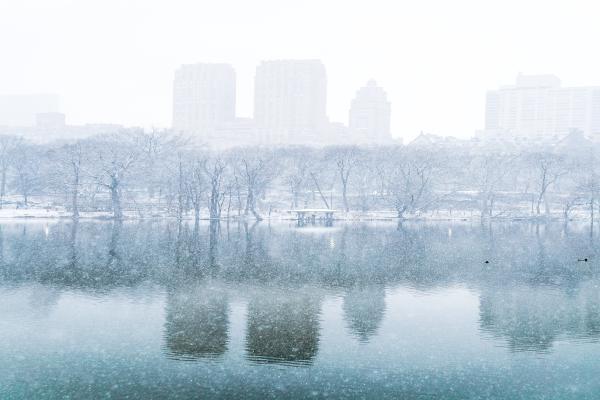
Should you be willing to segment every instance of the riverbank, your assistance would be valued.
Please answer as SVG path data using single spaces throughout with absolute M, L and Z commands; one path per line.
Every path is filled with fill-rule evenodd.
M 6 208 L 0 209 L 0 220 L 11 219 L 69 219 L 73 217 L 71 212 L 61 207 L 30 207 L 28 208 Z M 436 210 L 406 216 L 402 219 L 409 221 L 480 221 L 481 217 L 479 213 L 469 210 Z M 345 212 L 335 211 L 333 221 L 399 221 L 395 210 L 378 210 L 376 211 L 355 211 Z M 516 209 L 514 212 L 494 216 L 490 220 L 503 221 L 534 221 L 541 220 L 564 221 L 564 215 L 559 212 L 551 213 L 549 217 L 545 216 L 533 216 Z M 143 212 L 139 210 L 125 210 L 122 217 L 127 220 L 158 219 L 176 219 L 176 216 L 165 211 L 156 210 L 148 212 Z M 293 221 L 297 219 L 295 213 L 285 210 L 270 210 L 272 212 L 260 214 L 264 221 Z M 79 213 L 79 219 L 113 220 L 112 211 L 83 211 Z M 589 220 L 589 214 L 583 212 L 573 212 L 569 217 L 569 221 L 584 221 Z M 254 220 L 254 217 L 234 214 L 230 214 L 229 220 Z M 210 220 L 209 212 L 201 212 L 200 220 Z M 194 220 L 194 213 L 187 213 L 182 216 L 187 220 Z M 227 220 L 227 216 L 223 216 L 221 220 Z

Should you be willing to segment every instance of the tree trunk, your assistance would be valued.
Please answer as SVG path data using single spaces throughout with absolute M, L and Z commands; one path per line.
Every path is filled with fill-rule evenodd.
M 346 184 L 343 184 L 342 191 L 343 202 L 345 210 L 345 212 L 349 212 L 349 207 L 347 199 L 347 188 Z
M 179 167 L 178 198 L 178 212 L 177 216 L 180 221 L 182 220 L 183 214 L 184 203 L 182 202 L 184 201 L 183 196 L 183 166 L 181 160 L 179 162 Z
M 220 217 L 220 204 L 219 197 L 220 199 L 220 194 L 217 187 L 215 183 L 212 184 L 211 194 L 209 202 L 209 207 L 210 219 L 219 219 Z
M 404 215 L 403 215 L 405 212 L 407 207 L 405 206 L 403 207 L 397 207 L 397 217 L 399 220 L 403 220 L 404 219 Z
M 199 225 L 200 213 L 200 199 L 196 199 L 196 200 L 194 203 L 194 214 L 195 226 Z
M 3 166 L 1 174 L 0 191 L 0 209 L 2 209 L 5 195 L 6 187 L 6 168 L 4 167 Z
M 488 199 L 487 195 L 484 194 L 482 197 L 481 206 L 481 218 L 482 220 L 488 217 Z
M 209 227 L 209 262 L 208 260 L 209 267 L 214 267 L 217 265 L 216 260 L 216 255 L 218 240 L 218 232 L 219 222 L 215 220 L 211 220 Z
M 252 190 L 249 190 L 246 205 L 245 215 L 247 216 L 249 212 L 251 212 L 257 221 L 262 221 L 262 218 L 258 213 L 255 208 L 255 198 L 254 194 Z
M 240 186 L 237 183 L 237 176 L 236 178 L 236 195 L 238 204 L 237 205 L 238 210 L 237 215 L 239 217 L 241 217 L 242 203 Z
M 252 199 L 252 195 L 251 191 L 248 191 L 248 194 L 246 200 L 245 208 L 244 212 L 244 216 L 247 217 L 249 213 L 250 209 L 250 203 Z
M 228 199 L 227 214 L 227 218 L 228 222 L 229 222 L 231 206 L 232 202 L 232 192 L 230 188 L 228 195 Z
M 341 173 L 342 193 L 343 202 L 345 211 L 347 214 L 349 211 L 349 207 L 347 199 L 347 188 L 348 176 L 344 177 L 345 176 Z
M 80 180 L 78 171 L 76 171 L 75 174 L 73 190 L 72 197 L 72 217 L 76 219 L 77 218 L 79 217 L 78 201 L 78 197 L 79 181 Z
M 111 199 L 113 214 L 113 218 L 116 220 L 121 220 L 123 216 L 122 212 L 120 195 L 119 190 L 119 181 L 112 177 L 111 187 L 110 185 L 111 195 Z

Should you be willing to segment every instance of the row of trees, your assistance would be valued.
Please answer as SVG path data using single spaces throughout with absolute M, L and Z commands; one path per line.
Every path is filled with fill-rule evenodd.
M 337 209 L 343 211 L 392 211 L 399 218 L 435 211 L 469 211 L 485 218 L 520 216 L 547 217 L 559 213 L 567 220 L 575 210 L 585 209 L 593 220 L 595 206 L 600 207 L 598 196 L 600 184 L 597 162 L 600 152 L 592 145 L 576 151 L 556 150 L 507 152 L 469 148 L 445 148 L 406 146 L 369 147 L 339 146 L 316 148 L 294 146 L 271 148 L 254 147 L 212 151 L 168 132 L 131 130 L 117 135 L 98 136 L 67 144 L 36 145 L 16 136 L 0 136 L 0 208 L 15 203 L 19 207 L 31 207 L 32 203 L 66 207 L 76 218 L 83 211 L 111 211 L 115 219 L 122 219 L 125 213 L 146 216 L 158 214 L 182 217 L 192 214 L 196 219 L 251 218 L 258 220 L 275 210 L 312 207 Z

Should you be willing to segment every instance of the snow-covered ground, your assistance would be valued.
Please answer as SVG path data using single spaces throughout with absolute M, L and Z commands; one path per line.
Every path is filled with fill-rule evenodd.
M 0 210 L 0 219 L 19 219 L 23 218 L 42 219 L 49 219 L 72 218 L 72 213 L 60 207 L 31 207 L 27 208 L 5 207 Z M 437 210 L 429 212 L 424 212 L 414 215 L 406 215 L 405 220 L 442 221 L 456 220 L 455 221 L 480 220 L 480 213 L 467 210 Z M 345 212 L 337 211 L 334 215 L 334 220 L 343 221 L 388 221 L 397 220 L 396 214 L 393 210 L 364 211 L 356 211 Z M 175 216 L 164 212 L 141 213 L 135 210 L 126 210 L 124 214 L 124 219 L 176 218 Z M 279 221 L 296 220 L 296 213 L 283 210 L 275 210 L 270 213 L 261 213 L 264 220 Z M 531 214 L 518 210 L 513 212 L 496 215 L 496 220 L 515 220 L 532 219 Z M 113 214 L 109 211 L 97 211 L 93 212 L 80 212 L 80 219 L 111 219 Z M 589 219 L 589 214 L 583 211 L 570 213 L 570 219 L 577 220 Z M 552 215 L 552 219 L 563 219 L 563 214 L 555 211 Z M 184 215 L 184 219 L 193 219 L 194 215 L 190 212 Z M 201 213 L 201 220 L 209 219 L 208 213 Z M 231 219 L 238 219 L 237 214 L 231 214 Z

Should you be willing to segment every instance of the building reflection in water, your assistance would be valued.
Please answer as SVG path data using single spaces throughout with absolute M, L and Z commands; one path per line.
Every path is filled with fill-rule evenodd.
M 165 331 L 166 350 L 169 358 L 181 360 L 195 360 L 203 358 L 215 358 L 225 353 L 228 345 L 229 313 L 229 306 L 227 293 L 223 289 L 216 287 L 211 287 L 207 284 L 189 284 L 169 291 L 167 297 Z
M 512 351 L 527 351 L 546 352 L 551 350 L 554 342 L 563 338 L 573 338 L 581 340 L 600 340 L 600 293 L 596 285 L 584 284 L 570 291 L 566 291 L 558 288 L 520 286 L 504 288 L 492 288 L 483 292 L 480 299 L 480 329 L 485 333 L 507 340 L 507 347 Z
M 321 301 L 320 296 L 313 293 L 294 290 L 275 292 L 269 290 L 259 292 L 250 299 L 247 312 L 247 326 L 246 349 L 248 359 L 254 362 L 263 363 L 278 363 L 294 365 L 300 365 L 311 364 L 318 351 L 320 328 L 320 313 Z
M 371 338 L 376 334 L 380 325 L 384 318 L 386 309 L 385 296 L 385 287 L 378 285 L 371 285 L 369 286 L 356 286 L 349 289 L 344 296 L 343 305 L 344 318 L 351 333 L 362 343 L 368 343 Z

